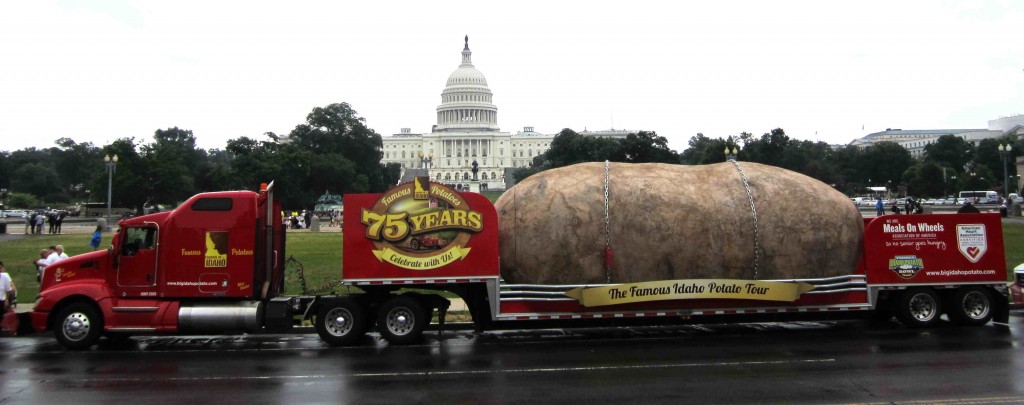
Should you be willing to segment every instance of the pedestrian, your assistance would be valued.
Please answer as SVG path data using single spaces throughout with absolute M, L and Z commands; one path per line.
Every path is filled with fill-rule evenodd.
M 876 216 L 880 216 L 884 215 L 884 204 L 881 197 L 877 197 L 876 206 Z
M 63 221 L 67 214 L 65 211 L 60 211 L 57 216 L 56 225 L 55 230 L 56 228 L 56 234 L 61 234 L 61 229 Z
M 56 261 L 58 261 L 66 259 L 69 257 L 64 251 L 64 249 L 62 245 L 55 245 L 55 253 L 56 253 L 58 257 Z
M 102 225 L 97 225 L 95 230 L 90 240 L 90 245 L 94 251 L 99 249 L 100 244 L 102 236 L 101 232 L 102 232 Z
M 34 215 L 30 215 L 26 210 L 22 215 L 25 220 L 25 225 L 24 234 L 27 235 L 34 229 Z
M 16 307 L 17 302 L 16 298 L 17 294 L 16 287 L 11 277 L 7 272 L 3 262 L 0 260 L 0 319 L 11 308 Z
M 17 334 L 18 329 L 18 316 L 13 311 L 17 306 L 17 290 L 12 278 L 7 272 L 3 262 L 0 260 L 0 336 L 13 336 Z
M 47 260 L 50 253 L 49 249 L 40 249 L 39 258 L 33 262 L 37 269 L 37 282 L 41 283 L 41 278 L 43 274 L 44 268 L 48 265 Z
M 893 213 L 896 214 L 901 214 L 901 211 L 899 206 L 897 202 L 893 200 L 891 208 Z
M 42 234 L 43 227 L 45 223 L 45 216 L 40 213 L 37 213 L 35 220 L 36 227 L 35 234 L 40 235 Z
M 924 214 L 923 206 L 922 205 L 920 201 L 921 200 L 915 200 L 911 199 L 914 209 L 913 213 L 916 214 Z
M 958 209 L 957 213 L 980 213 L 980 212 L 977 207 L 976 207 L 969 201 L 968 201 L 959 209 Z
M 48 226 L 48 234 L 56 234 L 56 227 L 57 217 L 56 213 L 51 211 L 46 213 L 46 218 Z

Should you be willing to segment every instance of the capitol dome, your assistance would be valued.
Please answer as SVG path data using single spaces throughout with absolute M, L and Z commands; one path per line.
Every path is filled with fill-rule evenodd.
M 449 77 L 445 87 L 449 87 L 461 85 L 477 85 L 486 87 L 487 83 L 486 79 L 482 73 L 470 64 L 468 67 L 460 67 L 453 72 Z
M 497 131 L 497 108 L 492 102 L 493 94 L 487 86 L 487 81 L 483 73 L 476 69 L 472 63 L 471 57 L 472 53 L 468 46 L 468 36 L 466 36 L 464 48 L 462 52 L 462 62 L 457 69 L 450 74 L 441 95 L 443 101 L 437 108 L 437 131 Z

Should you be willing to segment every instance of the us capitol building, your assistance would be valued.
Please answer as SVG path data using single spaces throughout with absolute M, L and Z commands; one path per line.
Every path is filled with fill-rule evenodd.
M 429 175 L 432 180 L 467 190 L 473 177 L 472 170 L 473 161 L 477 162 L 481 190 L 502 190 L 512 184 L 512 173 L 515 168 L 528 167 L 533 159 L 548 149 L 555 135 L 536 133 L 531 126 L 515 134 L 499 131 L 497 109 L 493 102 L 493 95 L 483 74 L 473 66 L 467 35 L 462 53 L 462 61 L 458 68 L 450 74 L 441 95 L 441 103 L 436 110 L 436 123 L 429 134 L 412 133 L 410 128 L 402 128 L 400 133 L 383 138 L 383 164 L 397 163 L 402 165 L 402 182 L 414 177 Z M 629 132 L 623 130 L 583 131 L 580 135 L 625 138 Z

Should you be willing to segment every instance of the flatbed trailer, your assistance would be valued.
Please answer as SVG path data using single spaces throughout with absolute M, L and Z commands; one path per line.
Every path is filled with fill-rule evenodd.
M 132 334 L 227 333 L 238 331 L 287 331 L 298 322 L 311 321 L 322 339 L 332 345 L 354 345 L 372 328 L 393 345 L 416 342 L 436 310 L 442 323 L 450 301 L 439 292 L 455 293 L 467 302 L 476 329 L 533 328 L 767 320 L 895 317 L 909 327 L 931 327 L 944 315 L 957 324 L 974 325 L 1008 321 L 1007 276 L 999 214 L 889 215 L 864 220 L 863 255 L 852 274 L 823 278 L 772 280 L 702 279 L 568 285 L 505 284 L 500 273 L 498 216 L 492 203 L 480 194 L 456 191 L 422 177 L 381 194 L 349 194 L 345 198 L 342 286 L 358 287 L 362 292 L 349 295 L 288 296 L 284 294 L 285 232 L 272 184 L 256 192 L 241 191 L 198 194 L 172 211 L 122 220 L 111 249 L 77 256 L 46 268 L 32 321 L 37 330 L 53 330 L 59 342 L 72 349 L 88 348 L 104 335 L 114 337 Z M 418 242 L 431 238 L 429 249 Z

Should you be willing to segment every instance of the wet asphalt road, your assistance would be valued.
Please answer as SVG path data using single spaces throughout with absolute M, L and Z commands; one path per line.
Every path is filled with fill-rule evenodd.
M 371 334 L 359 347 L 333 348 L 323 345 L 315 335 L 258 335 L 227 337 L 136 337 L 127 342 L 106 342 L 89 352 L 65 352 L 48 336 L 0 339 L 0 403 L 84 404 L 89 403 L 388 403 L 575 403 L 886 403 L 893 402 L 946 403 L 1024 403 L 1024 312 L 1012 315 L 1009 327 L 993 326 L 962 328 L 946 326 L 922 330 L 905 329 L 895 324 L 869 325 L 859 322 L 811 322 L 560 331 L 498 332 L 477 335 L 467 332 L 448 332 L 444 340 L 431 331 L 422 345 L 392 348 Z

